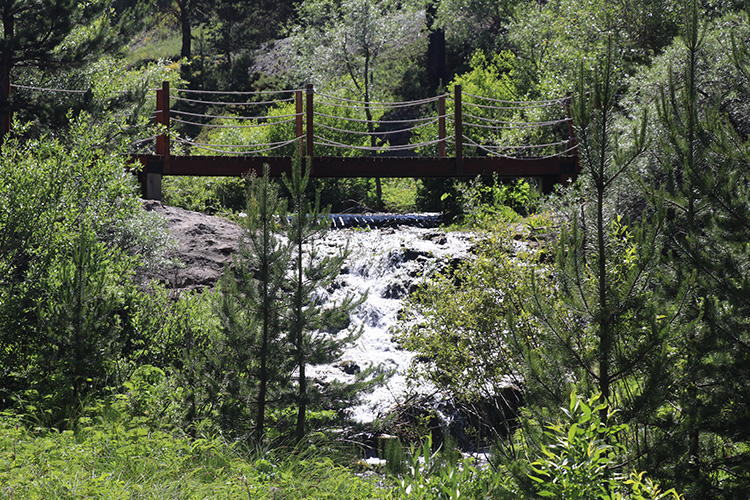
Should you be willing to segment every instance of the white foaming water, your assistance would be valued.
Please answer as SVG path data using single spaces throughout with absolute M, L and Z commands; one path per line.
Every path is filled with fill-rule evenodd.
M 452 259 L 467 257 L 475 239 L 472 234 L 411 227 L 366 230 L 343 229 L 329 232 L 324 240 L 318 243 L 332 251 L 348 246 L 350 254 L 339 278 L 340 287 L 329 295 L 333 301 L 346 295 L 363 296 L 366 292 L 367 298 L 352 315 L 350 328 L 363 330 L 357 342 L 346 349 L 341 357 L 341 362 L 354 363 L 363 370 L 370 366 L 379 366 L 386 370 L 396 370 L 383 386 L 363 397 L 362 403 L 350 410 L 353 419 L 360 422 L 371 422 L 394 406 L 408 392 L 406 372 L 415 354 L 401 349 L 393 339 L 394 329 L 398 322 L 398 316 L 408 292 L 425 275 L 444 266 Z M 316 378 L 350 381 L 354 378 L 335 365 L 313 366 L 312 373 Z

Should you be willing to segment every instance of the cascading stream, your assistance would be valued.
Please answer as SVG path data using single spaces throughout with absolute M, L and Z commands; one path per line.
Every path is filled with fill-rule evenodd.
M 399 348 L 393 338 L 394 328 L 398 322 L 398 315 L 404 306 L 404 300 L 424 276 L 449 264 L 452 260 L 467 258 L 476 236 L 469 233 L 444 231 L 440 229 L 401 226 L 392 228 L 366 230 L 348 229 L 330 231 L 318 244 L 327 251 L 334 252 L 347 247 L 350 252 L 346 265 L 338 279 L 337 288 L 328 294 L 331 300 L 336 300 L 348 294 L 359 296 L 367 293 L 367 298 L 352 316 L 350 328 L 362 329 L 361 337 L 343 352 L 339 362 L 333 365 L 316 366 L 312 370 L 316 377 L 327 380 L 351 381 L 355 375 L 344 373 L 359 368 L 363 370 L 371 365 L 396 372 L 385 384 L 364 397 L 361 404 L 351 409 L 351 416 L 358 422 L 371 422 L 394 406 L 410 389 L 407 385 L 406 372 L 415 354 Z M 414 388 L 414 390 L 428 392 L 430 387 Z

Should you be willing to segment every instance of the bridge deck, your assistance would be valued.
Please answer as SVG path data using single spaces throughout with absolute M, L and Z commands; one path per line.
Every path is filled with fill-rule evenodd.
M 500 178 L 542 177 L 544 190 L 550 189 L 553 184 L 561 182 L 577 174 L 576 156 L 544 158 L 466 157 L 460 160 L 450 157 L 439 158 L 431 157 L 337 157 L 315 156 L 312 163 L 312 177 L 437 177 L 458 177 L 469 178 L 497 174 Z M 268 164 L 271 177 L 278 177 L 291 171 L 292 158 L 287 157 L 213 156 L 170 156 L 166 159 L 160 155 L 133 155 L 133 159 L 144 165 L 143 174 L 190 176 L 243 176 L 255 171 L 260 176 L 264 165 Z

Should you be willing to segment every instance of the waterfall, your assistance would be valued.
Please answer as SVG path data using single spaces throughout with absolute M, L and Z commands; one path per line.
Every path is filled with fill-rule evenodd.
M 335 300 L 348 294 L 357 296 L 368 295 L 352 316 L 350 328 L 361 329 L 362 334 L 357 341 L 343 352 L 339 362 L 332 365 L 311 367 L 311 374 L 320 379 L 351 381 L 355 375 L 344 373 L 355 367 L 364 369 L 371 365 L 395 371 L 385 384 L 363 398 L 362 403 L 351 409 L 351 417 L 358 422 L 371 422 L 394 406 L 410 389 L 407 385 L 406 372 L 415 354 L 401 349 L 394 340 L 393 334 L 406 297 L 425 276 L 445 266 L 453 260 L 467 258 L 476 236 L 463 232 L 447 232 L 440 229 L 403 226 L 378 229 L 344 229 L 329 231 L 324 240 L 317 242 L 320 247 L 332 252 L 348 247 L 350 253 L 334 290 L 329 293 L 330 299 Z M 432 388 L 423 386 L 412 390 L 427 392 Z

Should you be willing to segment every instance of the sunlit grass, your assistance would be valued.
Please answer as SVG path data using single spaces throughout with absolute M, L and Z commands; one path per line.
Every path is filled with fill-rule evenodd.
M 125 59 L 127 63 L 132 65 L 141 61 L 172 60 L 176 61 L 180 59 L 181 48 L 182 40 L 180 31 L 176 28 L 164 25 L 158 25 L 151 29 L 140 34 L 137 38 L 130 46 Z M 192 31 L 194 41 L 193 44 L 194 51 L 196 44 L 195 40 L 200 39 L 202 30 L 201 28 L 194 28 Z
M 412 212 L 416 210 L 415 200 L 418 180 L 411 178 L 387 178 L 382 180 L 383 200 L 384 209 L 388 212 Z
M 0 425 L 0 497 L 12 499 L 71 498 L 188 499 L 221 498 L 284 498 L 288 499 L 317 498 L 326 499 L 383 498 L 387 491 L 377 486 L 374 480 L 362 478 L 352 470 L 333 461 L 329 449 L 325 453 L 308 450 L 300 453 L 252 452 L 237 444 L 229 444 L 218 438 L 194 439 L 148 428 L 117 423 L 102 423 L 72 431 L 59 432 L 46 429 L 27 429 L 19 420 L 5 417 Z

